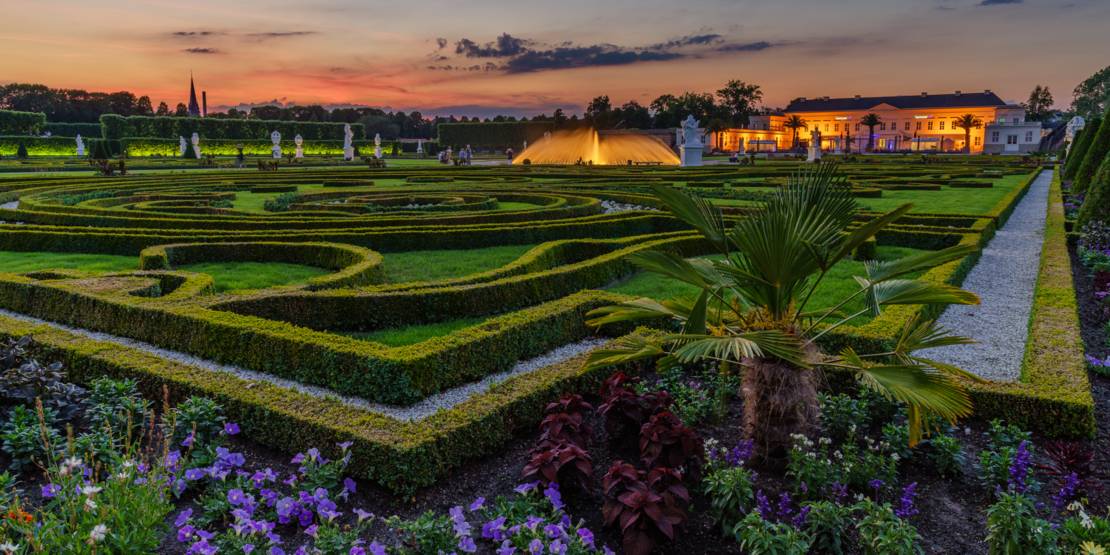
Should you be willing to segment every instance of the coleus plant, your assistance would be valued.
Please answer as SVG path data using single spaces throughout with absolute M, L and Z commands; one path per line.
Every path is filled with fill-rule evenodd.
M 661 467 L 676 468 L 681 467 L 696 468 L 703 450 L 702 442 L 694 430 L 683 424 L 679 418 L 669 411 L 662 411 L 652 416 L 641 428 L 639 445 L 642 461 L 649 467 Z
M 562 487 L 573 483 L 584 489 L 588 488 L 593 469 L 591 457 L 582 447 L 564 439 L 555 441 L 549 440 L 541 441 L 532 451 L 530 460 L 523 469 L 522 473 L 525 480 L 532 481 L 540 481 L 546 484 L 559 483 Z
M 687 518 L 686 507 L 689 501 L 689 494 L 682 482 L 681 473 L 674 469 L 658 468 L 646 473 L 622 461 L 615 461 L 602 481 L 606 499 L 602 510 L 605 526 L 617 526 L 621 529 L 624 552 L 631 555 L 648 555 L 658 542 L 673 540 Z
M 605 418 L 607 430 L 611 438 L 618 440 L 639 432 L 643 424 L 654 414 L 669 407 L 673 401 L 670 395 L 663 391 L 638 394 L 625 385 L 631 381 L 624 373 L 618 372 L 605 381 L 601 389 L 602 403 L 598 408 L 599 413 Z

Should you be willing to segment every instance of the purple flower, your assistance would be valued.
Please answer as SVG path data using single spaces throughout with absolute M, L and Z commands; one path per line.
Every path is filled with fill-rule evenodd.
M 557 539 L 549 545 L 549 550 L 552 555 L 565 555 L 567 551 L 568 546 L 564 544 L 561 540 Z
M 468 509 L 471 513 L 479 510 L 483 508 L 485 503 L 485 497 L 479 497 L 469 505 Z
M 788 492 L 783 492 L 780 496 L 778 503 L 778 516 L 780 520 L 788 519 L 793 513 L 792 500 Z
M 544 545 L 542 541 L 538 539 L 535 539 L 530 542 L 529 546 L 529 550 L 532 555 L 538 555 L 542 554 L 544 549 Z
M 1018 446 L 1011 463 L 1009 470 L 1009 480 L 1008 485 L 1010 490 L 1019 493 L 1024 493 L 1028 488 L 1028 480 L 1031 468 L 1032 458 L 1032 454 L 1029 449 L 1029 444 L 1028 440 L 1023 440 Z
M 192 481 L 198 480 L 204 478 L 208 474 L 206 469 L 197 468 L 194 468 L 186 470 L 185 475 L 185 479 Z
M 227 496 L 227 502 L 233 506 L 240 506 L 246 501 L 246 497 L 244 493 L 241 489 L 236 488 L 228 491 Z
M 561 494 L 556 483 L 552 482 L 545 490 L 544 495 L 551 503 L 556 510 L 562 510 L 565 505 L 564 504 L 561 498 Z
M 516 555 L 516 547 L 512 546 L 509 540 L 505 540 L 499 548 L 496 553 L 496 555 Z
M 507 519 L 504 515 L 483 524 L 481 532 L 482 538 L 494 541 L 498 541 L 504 539 L 505 523 Z
M 1080 481 L 1076 473 L 1071 471 L 1065 478 L 1064 483 L 1058 492 L 1053 497 L 1053 503 L 1057 511 L 1061 510 L 1075 497 Z
M 906 486 L 903 490 L 900 498 L 898 507 L 894 511 L 898 518 L 907 519 L 915 515 L 919 512 L 914 505 L 917 483 L 913 482 Z
M 343 452 L 347 450 L 353 445 L 353 441 L 345 441 L 347 442 L 342 442 L 337 444 Z
M 885 483 L 882 479 L 875 479 L 869 480 L 868 485 L 871 489 L 875 490 L 876 494 L 884 487 Z
M 830 493 L 835 503 L 842 504 L 848 498 L 848 490 L 847 485 L 837 482 L 833 482 L 830 486 Z
M 49 483 L 42 486 L 41 490 L 41 494 L 44 499 L 53 499 L 57 493 L 61 491 L 61 486 L 54 484 Z
M 467 522 L 461 506 L 453 506 L 449 511 L 449 515 L 452 521 L 455 532 L 457 536 L 469 536 L 471 533 L 471 525 Z
M 805 526 L 808 515 L 811 510 L 811 506 L 808 505 L 801 508 L 791 521 L 791 524 L 794 528 L 799 529 L 803 528 Z
M 284 551 L 284 550 L 279 547 L 275 546 L 272 546 L 269 551 L 269 555 L 286 555 Z
M 192 508 L 186 508 L 181 512 L 175 520 L 175 527 L 181 527 L 190 520 L 193 512 Z
M 240 432 L 240 428 L 238 424 L 231 422 L 229 422 L 224 425 L 224 434 L 231 436 L 236 435 Z
M 356 515 L 360 523 L 365 520 L 374 516 L 373 513 L 364 510 L 360 508 L 355 508 L 353 511 Z
M 770 502 L 764 493 L 761 489 L 756 492 L 756 496 L 757 509 L 764 520 L 771 520 L 774 514 Z
M 194 534 L 195 528 L 190 525 L 185 525 L 179 527 L 177 534 L 177 538 L 178 542 L 184 543 L 190 541 Z
M 353 479 L 349 478 L 344 478 L 343 483 L 343 491 L 349 493 L 355 493 L 356 489 L 356 484 Z
M 313 525 L 308 527 L 304 530 L 305 534 L 314 538 L 317 538 L 318 527 L 317 525 Z
M 540 482 L 535 480 L 535 482 L 527 483 L 519 485 L 513 490 L 519 494 L 524 494 L 531 491 L 535 489 L 539 486 Z
M 195 441 L 195 432 L 190 432 L 181 443 L 182 446 L 188 448 L 192 447 Z
M 464 536 L 459 539 L 458 545 L 458 549 L 463 552 L 468 553 L 474 553 L 477 551 L 477 547 L 473 539 L 469 536 Z
M 579 528 L 576 533 L 584 545 L 591 548 L 594 548 L 595 542 L 594 534 L 588 529 L 584 528 Z
M 360 546 L 352 546 L 349 551 L 347 555 L 366 555 L 366 550 Z
M 305 455 L 302 453 L 298 453 L 291 459 L 290 463 L 293 464 L 302 464 L 305 459 Z
M 244 554 L 248 554 L 253 552 L 255 548 L 256 547 L 252 544 L 249 543 L 244 545 L 242 549 L 243 549 Z
M 383 545 L 376 541 L 374 541 L 369 545 L 369 550 L 371 555 L 387 555 L 387 551 Z
M 556 539 L 563 536 L 565 532 L 560 526 L 554 524 L 550 524 L 544 527 L 544 533 L 552 539 Z
M 754 451 L 754 444 L 753 440 L 742 440 L 726 454 L 725 458 L 726 462 L 732 466 L 741 466 L 750 458 Z

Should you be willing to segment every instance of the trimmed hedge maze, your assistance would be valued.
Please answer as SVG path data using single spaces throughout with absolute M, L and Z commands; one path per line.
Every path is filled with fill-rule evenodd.
M 167 173 L 119 177 L 30 177 L 0 181 L 0 261 L 28 257 L 18 273 L 0 273 L 0 336 L 34 335 L 40 347 L 63 359 L 79 381 L 105 375 L 135 377 L 150 396 L 203 394 L 220 400 L 253 439 L 287 451 L 351 440 L 361 474 L 401 493 L 432 483 L 469 459 L 497 450 L 515 433 L 535 426 L 546 400 L 596 385 L 603 376 L 583 369 L 583 356 L 603 338 L 648 330 L 588 329 L 582 316 L 591 309 L 625 298 L 620 292 L 636 273 L 627 256 L 648 249 L 666 249 L 692 258 L 710 253 L 693 232 L 658 208 L 649 187 L 657 183 L 689 188 L 717 201 L 728 218 L 740 218 L 798 168 L 795 162 L 770 162 L 757 167 L 655 168 L 518 167 Z M 986 158 L 924 164 L 918 159 L 842 164 L 866 211 L 914 201 L 915 209 L 857 256 L 878 259 L 897 249 L 938 249 L 958 244 L 985 245 L 1027 189 L 1036 171 Z M 1054 364 L 1075 346 L 1033 338 L 1022 383 L 972 385 L 978 407 L 985 415 L 1015 418 L 1046 433 L 1064 436 L 1090 435 L 1093 425 L 1090 397 L 1078 379 L 1083 364 Z M 826 337 L 830 347 L 888 345 L 904 320 L 931 307 L 899 307 Z M 929 271 L 924 278 L 958 285 L 977 260 L 974 255 Z M 1038 291 L 1037 314 L 1060 314 L 1052 321 L 1065 328 L 1075 323 L 1053 293 Z M 130 268 L 104 271 L 95 258 L 117 265 L 123 256 L 135 260 Z M 1055 266 L 1041 269 L 1045 287 L 1058 283 Z M 1046 240 L 1046 260 L 1053 259 L 1062 236 Z M 561 348 L 567 354 L 558 360 L 536 359 Z M 238 270 L 238 287 L 223 282 Z M 1031 414 L 1053 414 L 1052 419 L 1029 419 Z

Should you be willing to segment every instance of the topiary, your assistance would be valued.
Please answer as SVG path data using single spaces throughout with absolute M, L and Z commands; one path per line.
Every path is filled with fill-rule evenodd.
M 1110 152 L 1108 152 L 1103 159 L 1092 179 L 1090 186 L 1078 215 L 1078 225 L 1081 227 L 1093 221 L 1105 222 L 1110 221 Z
M 26 159 L 29 155 L 25 145 L 21 141 L 17 147 L 16 157 L 20 159 Z
M 1104 158 L 1110 150 L 1110 110 L 1104 116 L 1097 130 L 1092 130 L 1093 133 L 1089 147 L 1084 155 L 1082 162 L 1076 171 L 1072 188 L 1073 192 L 1085 192 L 1091 184 Z

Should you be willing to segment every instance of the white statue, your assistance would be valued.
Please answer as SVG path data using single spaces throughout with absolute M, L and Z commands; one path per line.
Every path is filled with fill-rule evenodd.
M 294 138 L 295 147 L 295 158 L 299 159 L 303 158 L 304 154 L 302 144 L 303 146 L 303 139 L 300 134 L 296 134 Z
M 344 139 L 343 150 L 344 160 L 350 161 L 354 159 L 353 136 L 353 132 L 349 123 L 344 125 Z
M 379 159 L 383 157 L 381 145 L 381 138 L 379 133 L 375 133 L 374 142 L 375 147 L 374 150 L 374 156 Z
M 191 142 L 194 150 L 194 154 L 197 159 L 201 159 L 200 138 L 198 132 L 194 132 L 191 137 Z
M 423 157 L 424 151 L 422 141 L 422 139 L 418 137 L 417 142 L 416 152 L 419 157 Z
M 528 142 L 529 141 L 525 140 L 523 142 L 523 148 L 522 153 L 523 151 L 523 150 L 527 150 L 528 146 Z
M 179 136 L 179 156 L 184 157 L 186 152 L 187 144 L 186 140 L 183 136 Z
M 281 134 L 275 129 L 270 136 L 272 143 L 272 157 L 279 160 L 282 156 L 282 150 L 280 144 L 281 138 Z
M 680 131 L 680 135 L 682 142 L 680 146 L 680 155 L 681 165 L 685 167 L 701 166 L 704 148 L 699 127 L 699 122 L 691 115 L 689 115 L 682 123 Z
M 76 142 L 76 155 L 80 157 L 85 155 L 85 146 L 81 135 L 78 133 L 75 138 Z
M 1086 121 L 1082 116 L 1076 116 L 1071 118 L 1066 125 L 1066 140 L 1068 145 L 1066 154 L 1070 153 L 1071 147 L 1075 140 L 1076 134 L 1085 127 Z
M 808 147 L 808 151 L 807 162 L 816 162 L 820 160 L 822 156 L 821 143 L 821 133 L 815 126 L 810 135 L 810 139 Z
M 551 133 L 550 131 L 545 131 L 543 136 L 545 140 L 550 139 L 552 134 Z
M 739 137 L 741 138 L 738 138 L 738 149 L 737 154 L 740 155 L 744 155 L 746 154 L 745 145 L 745 141 L 743 137 Z

